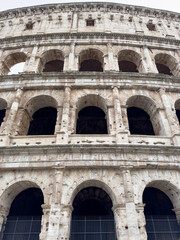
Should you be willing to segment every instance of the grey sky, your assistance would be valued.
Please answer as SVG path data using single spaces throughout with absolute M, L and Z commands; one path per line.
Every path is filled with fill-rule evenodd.
M 160 9 L 164 9 L 166 10 L 178 12 L 180 13 L 180 0 L 170 0 L 172 1 L 164 0 L 105 0 L 107 1 L 99 0 L 90 0 L 92 1 L 84 0 L 39 0 L 0 0 L 1 2 L 0 7 L 0 11 L 8 10 L 8 9 L 24 7 L 29 6 L 47 4 L 54 3 L 58 3 L 77 2 L 113 2 L 127 4 L 135 5 L 139 6 L 143 6 Z

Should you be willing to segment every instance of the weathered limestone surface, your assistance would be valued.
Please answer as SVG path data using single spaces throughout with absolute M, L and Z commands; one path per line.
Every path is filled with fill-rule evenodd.
M 6 115 L 0 128 L 0 226 L 5 222 L 12 202 L 21 191 L 31 187 L 36 187 L 42 190 L 44 197 L 42 224 L 40 236 L 40 240 L 69 240 L 71 216 L 73 210 L 72 203 L 77 193 L 83 188 L 92 186 L 102 188 L 110 197 L 113 203 L 117 240 L 147 240 L 145 226 L 144 205 L 142 199 L 144 189 L 148 186 L 155 187 L 166 193 L 172 201 L 178 222 L 180 221 L 180 128 L 175 109 L 180 110 L 180 41 L 179 24 L 180 14 L 166 11 L 117 4 L 99 3 L 77 4 L 73 3 L 42 6 L 12 10 L 0 13 L 0 110 L 6 108 Z M 95 106 L 101 108 L 106 115 L 108 134 L 104 135 L 86 135 L 76 134 L 76 122 L 79 110 L 87 106 Z M 57 118 L 54 135 L 46 136 L 27 136 L 29 125 L 34 113 L 42 107 L 53 107 L 57 109 Z M 130 135 L 127 113 L 127 107 L 140 107 L 149 114 L 156 136 L 136 135 Z M 81 62 L 89 57 L 98 59 L 103 67 L 104 72 L 79 72 Z M 56 59 L 64 61 L 63 72 L 42 73 L 45 63 Z M 135 63 L 137 67 L 138 73 L 119 72 L 118 61 L 123 59 Z M 8 75 L 12 65 L 25 61 L 23 72 L 13 75 Z M 156 62 L 167 65 L 173 75 L 159 74 L 156 66 Z M 156 25 L 155 31 L 151 31 L 146 27 L 149 21 Z M 86 26 L 86 19 L 94 20 L 94 26 Z M 33 28 L 27 29 L 27 24 Z

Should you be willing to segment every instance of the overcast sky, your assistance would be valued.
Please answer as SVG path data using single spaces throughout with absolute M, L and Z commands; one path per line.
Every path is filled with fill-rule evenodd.
M 1 1 L 0 6 L 0 11 L 2 11 L 10 9 L 24 7 L 29 6 L 46 4 L 57 3 L 77 2 L 113 2 L 127 4 L 135 5 L 139 6 L 143 6 L 160 9 L 164 9 L 166 10 L 178 12 L 180 13 L 180 0 L 135 0 L 105 0 L 107 1 L 99 0 L 90 0 L 92 1 L 84 0 L 39 0 L 0 0 Z

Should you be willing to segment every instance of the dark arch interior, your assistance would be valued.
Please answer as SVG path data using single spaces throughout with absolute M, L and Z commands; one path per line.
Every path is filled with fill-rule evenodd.
M 103 70 L 101 62 L 97 60 L 93 59 L 87 59 L 89 60 L 85 60 L 81 63 L 79 71 L 90 71 L 103 72 Z
M 112 202 L 109 196 L 103 189 L 96 187 L 88 187 L 81 190 L 76 196 L 73 202 L 73 207 L 74 209 L 72 214 L 71 229 L 71 234 L 70 239 L 73 240 L 85 239 L 90 240 L 97 240 L 101 239 L 106 240 L 106 239 L 111 240 L 116 240 L 116 235 L 115 231 L 114 218 L 112 210 Z
M 50 107 L 46 107 L 40 109 L 33 114 L 33 119 L 30 123 L 29 129 L 28 131 L 28 135 L 53 135 L 54 133 L 56 121 L 57 116 L 57 112 L 56 108 Z
M 172 211 L 173 207 L 172 203 L 167 195 L 163 192 L 156 188 L 151 187 L 147 187 L 144 191 L 143 196 L 143 203 L 146 203 L 144 211 L 145 215 L 174 215 L 174 212 Z
M 42 210 L 41 205 L 42 205 L 44 201 L 42 192 L 40 189 L 36 188 L 30 188 L 23 191 L 19 194 L 16 197 L 13 201 L 11 205 L 9 216 L 30 216 L 35 215 L 39 216 L 42 215 Z
M 173 207 L 172 203 L 168 196 L 163 192 L 156 188 L 151 187 L 147 187 L 144 191 L 143 196 L 143 203 L 145 203 L 144 214 L 145 212 L 146 222 L 146 229 L 148 237 L 148 239 L 153 240 L 178 240 L 180 237 L 180 227 L 177 222 L 176 217 L 174 212 L 172 211 Z
M 119 66 L 119 70 L 122 72 L 138 72 L 136 64 L 133 63 L 133 62 L 122 60 L 124 61 L 120 61 L 118 62 Z
M 4 228 L 3 236 L 3 240 L 11 240 L 9 239 L 17 240 L 21 239 L 26 240 L 39 240 L 39 234 L 41 230 L 41 224 L 42 210 L 41 206 L 44 202 L 43 195 L 41 190 L 37 188 L 30 188 L 23 191 L 19 194 L 16 197 L 12 202 L 9 214 L 7 218 L 7 221 L 5 225 L 2 229 Z
M 127 113 L 129 125 L 129 129 L 131 134 L 146 135 L 155 135 L 151 121 L 149 115 L 143 110 L 139 108 L 135 107 L 130 107 L 128 108 L 127 109 Z
M 157 68 L 159 73 L 163 74 L 172 75 L 172 74 L 169 68 L 163 64 L 156 63 Z
M 43 72 L 61 72 L 63 71 L 64 61 L 60 60 L 55 60 L 47 62 L 44 66 Z
M 179 125 L 180 123 L 180 110 L 176 109 L 176 114 L 179 121 Z
M 76 133 L 79 134 L 107 134 L 107 123 L 105 117 L 105 113 L 100 108 L 92 106 L 88 107 L 86 107 L 79 111 L 78 115 Z
M 112 207 L 112 202 L 109 196 L 103 189 L 95 187 L 87 187 L 89 188 L 82 189 L 77 195 L 74 200 L 73 205 L 74 210 L 73 215 L 78 216 L 95 215 L 93 216 L 100 215 L 113 215 L 113 213 L 111 209 Z
M 6 110 L 7 109 L 4 109 L 0 110 L 0 127 L 2 123 L 5 116 Z

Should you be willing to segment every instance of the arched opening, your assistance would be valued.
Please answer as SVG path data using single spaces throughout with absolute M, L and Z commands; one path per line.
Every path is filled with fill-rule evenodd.
M 56 122 L 57 115 L 57 111 L 56 108 L 50 107 L 45 107 L 38 110 L 34 113 L 32 117 L 33 119 L 31 120 L 28 132 L 28 135 L 53 135 L 54 133 Z
M 132 63 L 134 62 L 126 61 L 119 61 L 118 64 L 119 64 L 119 68 L 120 72 L 138 72 L 136 64 Z
M 76 128 L 76 133 L 79 134 L 107 134 L 107 127 L 106 116 L 103 110 L 102 110 L 98 107 L 93 106 L 89 106 L 84 108 L 79 111 L 78 116 Z
M 41 224 L 42 210 L 41 205 L 44 203 L 43 194 L 41 190 L 37 188 L 28 188 L 17 195 L 11 205 L 10 211 L 5 225 L 3 236 L 3 240 L 20 240 L 18 239 L 28 240 L 32 239 L 33 240 L 39 240 L 39 234 L 41 230 Z
M 72 213 L 71 229 L 71 233 L 70 240 L 80 240 L 78 239 L 86 240 L 84 239 L 95 240 L 104 239 L 115 240 L 116 238 L 114 219 L 114 216 L 112 210 L 112 202 L 109 196 L 103 189 L 96 187 L 88 187 L 81 190 L 76 196 L 73 202 L 73 207 L 74 209 Z
M 9 74 L 9 75 L 13 74 L 17 74 L 21 72 L 23 72 L 24 67 L 27 57 L 25 53 L 23 52 L 17 52 L 15 53 L 10 54 L 5 58 L 4 63 L 4 65 L 2 70 L 3 74 Z
M 143 110 L 139 108 L 135 107 L 131 107 L 127 108 L 127 113 L 129 125 L 129 129 L 131 134 L 148 135 L 155 135 L 152 124 L 150 118 L 150 116 Z
M 64 62 L 61 60 L 55 60 L 47 62 L 44 66 L 43 72 L 62 72 L 63 70 Z
M 90 71 L 103 72 L 103 53 L 101 51 L 93 49 L 89 49 L 80 53 L 79 62 L 79 71 Z
M 143 71 L 142 66 L 141 56 L 136 52 L 132 50 L 123 50 L 119 52 L 118 57 L 119 71 L 122 72 L 141 72 Z
M 101 62 L 97 61 L 99 60 L 90 59 L 88 60 L 86 60 L 81 63 L 79 71 L 90 71 L 103 72 L 103 70 Z
M 177 67 L 178 63 L 176 59 L 172 56 L 168 54 L 164 53 L 160 53 L 155 56 L 155 61 L 158 72 L 162 74 L 173 75 L 177 75 Z
M 169 68 L 163 64 L 157 63 L 156 62 L 156 66 L 157 68 L 159 73 L 163 74 L 172 75 L 172 74 Z
M 144 213 L 146 218 L 146 229 L 148 237 L 148 240 L 178 240 L 180 237 L 180 227 L 177 222 L 175 214 L 172 209 L 173 209 L 173 206 L 171 201 L 167 195 L 163 192 L 156 188 L 152 187 L 148 187 L 144 189 L 143 198 L 143 203 L 145 203 Z
M 41 57 L 40 63 L 38 69 L 39 72 L 62 72 L 64 67 L 64 56 L 63 52 L 57 49 L 52 49 L 43 53 Z

